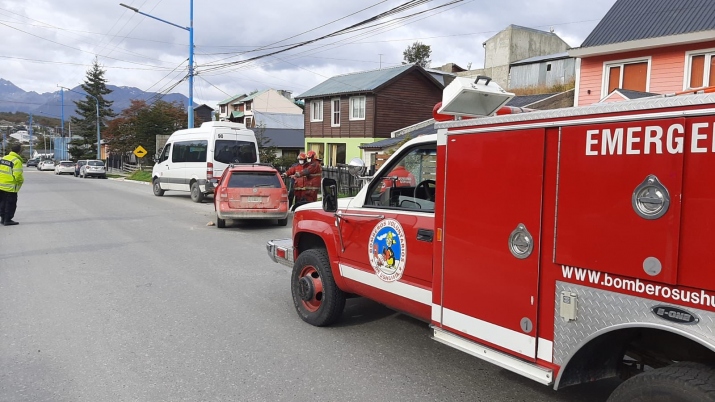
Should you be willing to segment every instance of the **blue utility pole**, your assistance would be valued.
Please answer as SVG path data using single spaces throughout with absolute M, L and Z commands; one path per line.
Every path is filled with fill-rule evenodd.
M 62 160 L 67 160 L 66 154 L 66 149 L 64 135 L 64 97 L 63 93 L 64 89 L 62 87 L 61 89 L 61 126 L 60 135 L 62 147 L 60 158 Z
M 33 127 L 33 121 L 32 114 L 30 114 L 29 117 L 29 158 L 32 158 L 32 148 L 33 142 L 32 138 L 33 130 L 32 125 Z
M 179 28 L 189 32 L 189 57 L 188 74 L 189 90 L 188 120 L 188 128 L 194 128 L 193 91 L 194 74 L 193 69 L 194 51 L 193 24 L 193 0 L 190 0 L 190 27 L 184 27 L 170 22 L 140 11 L 136 8 L 120 3 L 120 6 L 124 7 L 142 15 Z

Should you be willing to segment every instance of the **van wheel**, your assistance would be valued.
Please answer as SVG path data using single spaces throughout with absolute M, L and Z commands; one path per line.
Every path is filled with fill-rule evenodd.
M 160 185 L 160 182 L 158 178 L 156 178 L 152 180 L 153 192 L 155 196 L 163 196 L 165 192 L 166 191 L 162 189 Z
M 294 264 L 291 279 L 291 293 L 297 313 L 305 322 L 315 326 L 327 326 L 337 321 L 342 314 L 345 304 L 345 294 L 339 289 L 334 281 L 326 249 L 311 249 L 302 252 Z
M 627 402 L 674 401 L 686 402 L 707 401 L 715 401 L 715 371 L 712 367 L 705 364 L 692 362 L 681 362 L 662 368 L 644 372 L 625 381 L 615 389 L 609 398 L 607 402 Z
M 224 219 L 222 219 L 217 216 L 216 220 L 216 224 L 217 228 L 225 228 L 226 226 L 226 220 Z
M 204 200 L 204 195 L 201 191 L 198 182 L 196 182 L 196 181 L 192 183 L 190 188 L 191 192 L 190 191 L 192 201 L 196 203 L 200 203 Z
M 288 218 L 283 218 L 285 219 L 277 219 L 277 224 L 280 226 L 287 226 L 288 220 Z

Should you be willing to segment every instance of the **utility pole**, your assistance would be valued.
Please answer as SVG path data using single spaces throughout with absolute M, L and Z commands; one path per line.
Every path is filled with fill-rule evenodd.
M 379 58 L 380 60 L 379 67 L 380 65 L 379 69 L 381 69 L 381 59 L 383 54 L 379 54 Z
M 66 150 L 64 135 L 64 96 L 63 94 L 64 88 L 61 88 L 61 125 L 60 136 L 62 145 L 62 149 L 61 153 L 60 160 L 67 160 L 67 158 L 65 154 Z
M 33 131 L 33 120 L 31 112 L 29 115 L 29 158 L 32 158 L 32 151 L 33 141 L 32 137 Z
M 189 32 L 189 49 L 188 72 L 189 93 L 188 118 L 188 128 L 194 128 L 193 92 L 194 80 L 194 72 L 193 68 L 194 54 L 193 7 L 193 0 L 190 0 L 190 23 L 189 27 L 184 27 L 170 22 L 140 11 L 136 8 L 120 3 L 120 6 L 124 7 L 144 16 L 154 19 L 185 30 Z

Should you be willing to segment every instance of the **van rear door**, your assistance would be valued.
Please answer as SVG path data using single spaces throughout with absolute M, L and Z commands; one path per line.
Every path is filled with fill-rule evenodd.
M 213 157 L 208 160 L 213 161 L 214 177 L 220 177 L 228 164 L 243 163 L 255 163 L 259 161 L 256 141 L 255 136 L 251 130 L 242 130 L 236 129 L 222 128 L 217 130 L 214 138 Z

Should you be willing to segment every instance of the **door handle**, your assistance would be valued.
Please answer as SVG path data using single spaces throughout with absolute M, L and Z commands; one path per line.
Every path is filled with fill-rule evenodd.
M 417 234 L 417 239 L 418 241 L 431 242 L 433 241 L 433 237 L 434 233 L 433 230 L 427 229 L 418 229 Z

